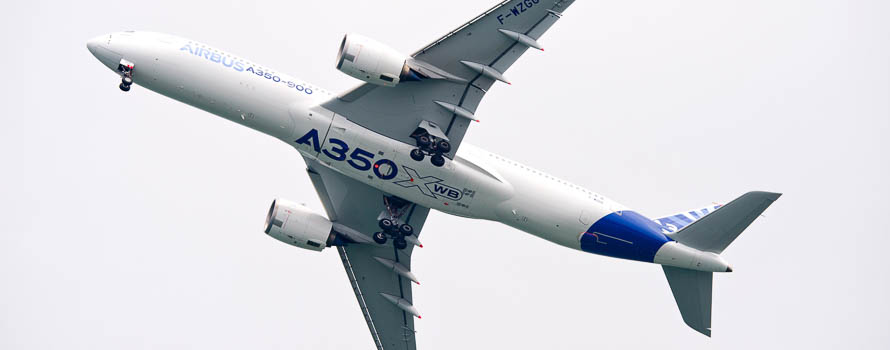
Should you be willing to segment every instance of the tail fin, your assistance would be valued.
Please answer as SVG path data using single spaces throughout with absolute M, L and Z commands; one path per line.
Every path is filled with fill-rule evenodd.
M 675 233 L 697 220 L 719 209 L 723 205 L 715 203 L 706 207 L 694 209 L 663 217 L 652 220 L 662 229 L 662 233 L 667 235 Z
M 688 224 L 670 237 L 682 244 L 697 250 L 719 254 L 730 244 L 768 207 L 782 195 L 778 193 L 756 192 L 747 193 L 703 217 Z M 686 324 L 695 330 L 710 337 L 711 335 L 712 272 L 699 271 L 663 265 L 665 274 L 683 319 Z
M 695 330 L 709 337 L 711 336 L 712 277 L 714 272 L 698 271 L 668 266 L 663 266 L 664 271 L 683 319 L 686 324 Z
M 741 196 L 713 212 L 690 224 L 674 234 L 669 237 L 689 247 L 719 254 L 731 243 L 768 207 L 782 195 L 778 193 L 752 191 Z

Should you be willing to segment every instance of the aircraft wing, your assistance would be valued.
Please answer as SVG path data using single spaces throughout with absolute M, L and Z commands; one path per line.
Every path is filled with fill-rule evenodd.
M 352 243 L 336 247 L 344 266 L 345 270 L 377 349 L 416 349 L 414 325 L 414 317 L 417 312 L 413 305 L 411 279 L 417 280 L 410 271 L 410 260 L 414 245 L 409 243 L 407 248 L 398 251 L 389 241 L 384 246 L 371 241 L 371 234 L 380 230 L 377 226 L 378 216 L 385 208 L 383 201 L 384 193 L 367 185 L 340 174 L 306 157 L 307 171 L 331 221 L 336 231 L 347 233 L 346 236 L 356 241 L 363 241 L 367 243 Z M 428 208 L 410 204 L 404 220 L 414 227 L 414 239 L 419 234 L 429 212 Z
M 400 83 L 393 87 L 384 87 L 366 83 L 342 95 L 323 104 L 324 107 L 366 128 L 394 139 L 414 145 L 410 135 L 424 119 L 433 123 L 446 133 L 453 150 L 444 156 L 453 158 L 480 102 L 488 89 L 498 80 L 507 80 L 502 75 L 529 47 L 541 49 L 536 40 L 560 18 L 562 12 L 575 0 L 509 0 L 502 2 L 418 51 L 412 57 L 421 68 L 438 74 L 440 78 Z

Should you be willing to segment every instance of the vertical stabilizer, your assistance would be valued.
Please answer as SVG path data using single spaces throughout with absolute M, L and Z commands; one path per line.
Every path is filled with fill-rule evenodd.
M 695 330 L 709 337 L 711 336 L 712 274 L 712 272 L 697 271 L 675 267 L 667 266 L 663 266 L 665 274 L 683 319 L 686 324 Z

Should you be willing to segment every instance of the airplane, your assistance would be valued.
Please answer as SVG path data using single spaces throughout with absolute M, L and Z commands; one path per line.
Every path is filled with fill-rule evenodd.
M 509 83 L 503 73 L 529 49 L 544 51 L 538 40 L 562 16 L 573 0 L 505 0 L 409 56 L 370 38 L 350 33 L 342 38 L 336 60 L 336 69 L 363 82 L 353 89 L 337 94 L 276 70 L 197 41 L 160 33 L 131 31 L 102 35 L 88 41 L 87 48 L 99 61 L 120 76 L 119 88 L 126 93 L 135 84 L 276 138 L 295 148 L 306 162 L 306 170 L 324 208 L 325 216 L 286 199 L 274 199 L 265 219 L 265 233 L 285 243 L 312 251 L 334 248 L 339 255 L 377 349 L 416 349 L 414 320 L 422 315 L 413 305 L 412 284 L 420 282 L 411 269 L 411 256 L 430 209 L 462 217 L 496 221 L 568 248 L 611 257 L 661 265 L 684 322 L 695 331 L 711 337 L 712 275 L 733 270 L 721 254 L 781 193 L 750 191 L 724 205 L 714 204 L 668 216 L 651 219 L 604 196 L 525 165 L 463 142 L 465 132 L 477 118 L 475 111 L 488 90 L 496 83 Z

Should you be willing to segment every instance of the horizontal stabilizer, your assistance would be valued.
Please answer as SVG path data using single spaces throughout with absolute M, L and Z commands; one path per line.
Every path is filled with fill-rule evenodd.
M 707 336 L 711 336 L 712 274 L 712 272 L 697 271 L 675 267 L 667 266 L 662 266 L 671 289 L 683 319 L 686 324 L 695 330 Z
M 700 250 L 719 254 L 730 244 L 768 207 L 782 195 L 777 193 L 754 191 L 743 195 L 715 211 L 692 223 L 669 237 L 687 246 Z

